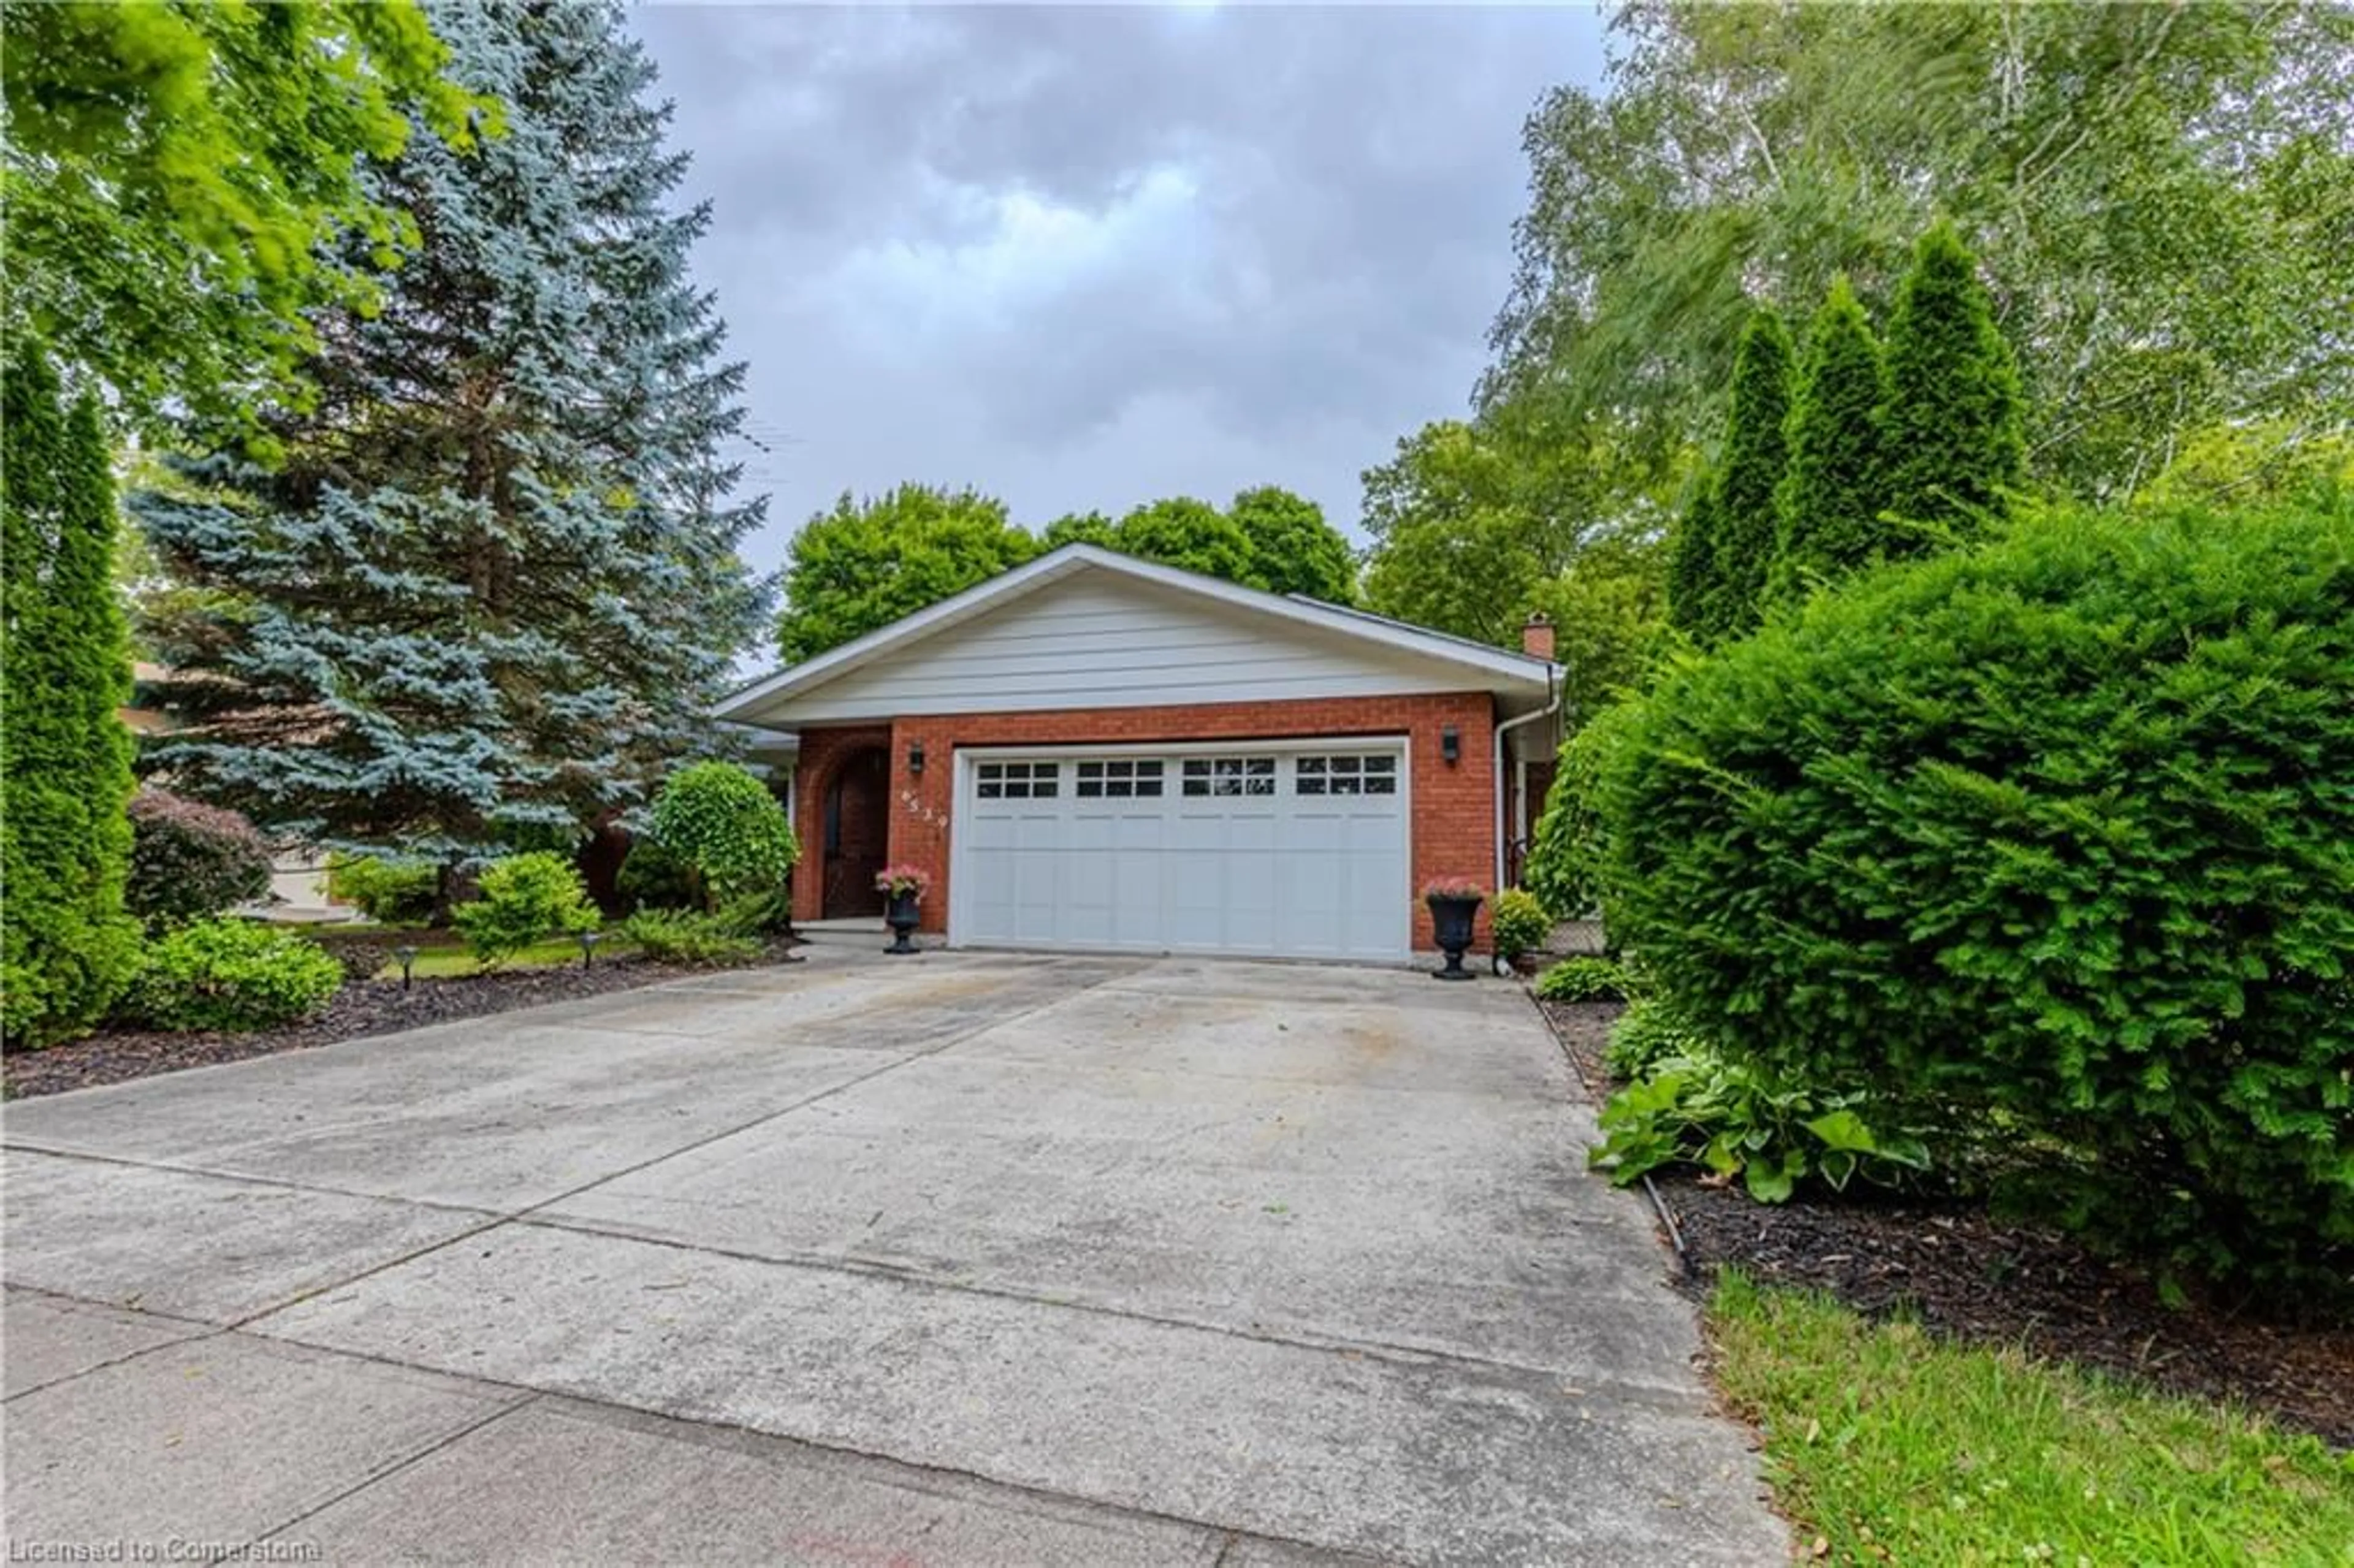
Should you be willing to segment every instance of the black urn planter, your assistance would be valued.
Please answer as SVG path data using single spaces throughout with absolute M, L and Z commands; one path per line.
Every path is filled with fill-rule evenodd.
M 1446 966 L 1434 973 L 1437 978 L 1448 980 L 1469 980 L 1478 977 L 1462 964 L 1463 954 L 1472 944 L 1475 915 L 1484 899 L 1479 895 L 1460 896 L 1435 895 L 1426 895 L 1426 902 L 1433 916 L 1435 941 L 1446 956 Z
M 897 955 L 916 954 L 920 950 L 909 939 L 919 922 L 918 907 L 919 895 L 912 891 L 890 893 L 884 919 L 895 936 L 895 943 L 885 950 L 887 954 Z

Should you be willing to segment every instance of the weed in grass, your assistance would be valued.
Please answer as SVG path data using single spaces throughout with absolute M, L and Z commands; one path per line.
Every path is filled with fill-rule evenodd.
M 2073 1367 L 1941 1341 L 1910 1322 L 1873 1324 L 1820 1296 L 1765 1288 L 1728 1274 L 1709 1311 L 1721 1383 L 1732 1402 L 1764 1430 L 1769 1476 L 1781 1507 L 1819 1557 L 1837 1563 L 2135 1565 L 2155 1568 L 2254 1564 L 2354 1568 L 2354 1455 L 2337 1455 L 2315 1436 L 2287 1433 L 2240 1409 L 2153 1394 Z

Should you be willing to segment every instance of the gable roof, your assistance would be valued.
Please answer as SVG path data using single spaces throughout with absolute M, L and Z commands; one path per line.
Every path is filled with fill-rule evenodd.
M 719 701 L 713 711 L 721 719 L 744 720 L 929 637 L 1081 574 L 1097 573 L 1199 599 L 1221 607 L 1363 643 L 1394 660 L 1398 655 L 1448 670 L 1463 679 L 1463 689 L 1548 698 L 1559 673 L 1549 661 L 1298 596 L 1278 595 L 1080 542 L 1065 546 L 833 649 L 757 680 Z

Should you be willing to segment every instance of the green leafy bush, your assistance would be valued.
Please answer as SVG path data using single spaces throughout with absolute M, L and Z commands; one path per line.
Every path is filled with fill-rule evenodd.
M 124 895 L 125 907 L 157 929 L 218 914 L 239 905 L 258 901 L 269 894 L 272 859 L 268 844 L 248 819 L 239 812 L 210 807 L 149 786 L 136 793 L 128 808 L 133 833 L 130 871 Z
M 1607 959 L 1572 956 L 1546 968 L 1534 982 L 1535 994 L 1545 1000 L 1569 1002 L 1614 1001 L 1628 999 L 1628 975 L 1619 964 Z
M 427 862 L 373 855 L 356 855 L 336 859 L 329 867 L 328 885 L 331 896 L 348 902 L 371 920 L 388 925 L 410 925 L 427 923 L 434 914 L 439 881 L 438 868 Z
M 1613 1076 L 1623 1082 L 1633 1082 L 1646 1075 L 1655 1065 L 1665 1059 L 1704 1053 L 1707 1049 L 1698 1034 L 1657 997 L 1641 997 L 1614 1022 L 1605 1046 L 1603 1062 Z
M 1599 714 L 1564 744 L 1559 754 L 1555 778 L 1535 831 L 1522 881 L 1553 919 L 1565 921 L 1588 917 L 1599 911 L 1603 901 L 1604 826 L 1595 793 L 1603 765 L 1635 717 L 1636 705 L 1624 702 Z
M 721 920 L 737 934 L 756 938 L 765 938 L 790 931 L 792 907 L 789 892 L 780 886 L 769 892 L 750 895 L 729 902 L 717 913 Z
M 624 938 L 636 944 L 644 956 L 656 961 L 714 968 L 729 967 L 755 962 L 764 951 L 759 941 L 740 932 L 727 917 L 702 912 L 648 909 L 631 916 L 620 927 Z
M 715 761 L 695 764 L 677 772 L 665 783 L 652 813 L 652 836 L 700 881 L 705 907 L 715 908 L 730 900 L 771 890 L 782 884 L 800 857 L 800 845 L 782 807 L 762 781 L 737 765 Z
M 671 909 L 698 907 L 702 901 L 693 869 L 650 837 L 640 837 L 631 843 L 616 875 L 615 887 L 628 909 Z
M 197 921 L 175 929 L 150 945 L 122 1011 L 131 1020 L 171 1031 L 241 1031 L 270 1027 L 305 1017 L 324 1005 L 344 984 L 344 969 L 319 947 L 293 932 L 252 922 L 225 919 Z
M 1521 888 L 1510 888 L 1499 893 L 1491 906 L 1490 916 L 1492 942 L 1496 955 L 1508 962 L 1542 945 L 1550 934 L 1553 924 L 1537 897 Z
M 2301 508 L 2122 516 L 2069 511 L 2027 519 L 1987 548 L 1873 574 L 1709 661 L 1675 672 L 1648 698 L 1599 780 L 1615 918 L 1668 1000 L 1721 1051 L 1800 1083 L 1867 1084 L 1903 1102 L 1905 1120 L 1965 1128 L 2009 1118 L 2021 1163 L 2077 1228 L 2187 1267 L 2256 1280 L 2348 1283 L 2354 1263 L 2354 493 Z
M 550 937 L 595 930 L 600 922 L 599 913 L 589 899 L 581 875 L 570 858 L 547 851 L 501 858 L 483 871 L 479 881 L 479 897 L 455 908 L 451 920 L 483 969 L 497 967 L 525 947 Z
M 1874 1131 L 1865 1118 L 1871 1102 L 1861 1094 L 1834 1094 L 1787 1086 L 1756 1065 L 1728 1061 L 1704 1050 L 1652 1061 L 1647 1074 L 1613 1095 L 1597 1118 L 1605 1141 L 1591 1151 L 1590 1163 L 1624 1186 L 1665 1165 L 1697 1164 L 1724 1178 L 1740 1177 L 1752 1198 L 1773 1204 L 1786 1201 L 1809 1178 L 1841 1191 L 1857 1176 L 1891 1186 L 1928 1167 L 1928 1151 L 1918 1138 Z

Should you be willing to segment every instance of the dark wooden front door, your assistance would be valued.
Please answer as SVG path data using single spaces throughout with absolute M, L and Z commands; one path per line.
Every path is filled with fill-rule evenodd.
M 875 886 L 875 877 L 887 861 L 889 756 L 884 747 L 871 747 L 846 757 L 826 785 L 823 805 L 822 916 L 831 918 L 882 915 L 885 900 Z

